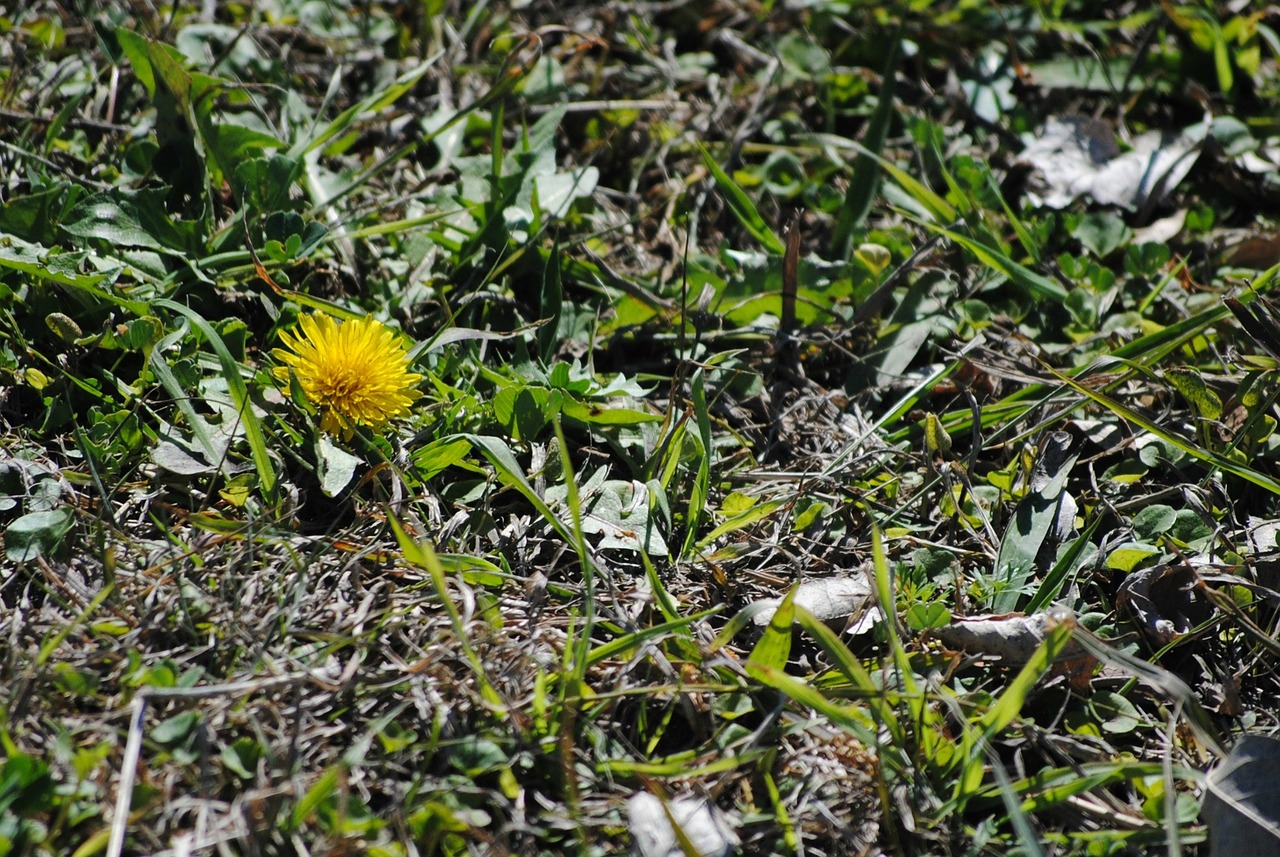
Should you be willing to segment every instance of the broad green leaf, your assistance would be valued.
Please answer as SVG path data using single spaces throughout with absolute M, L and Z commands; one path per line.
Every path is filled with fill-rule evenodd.
M 1172 367 L 1165 370 L 1165 377 L 1192 406 L 1200 417 L 1207 420 L 1217 420 L 1223 413 L 1223 404 L 1221 398 L 1207 386 L 1201 373 L 1188 367 Z
M 954 230 L 929 224 L 923 224 L 930 230 L 945 237 L 968 250 L 984 264 L 1005 275 L 1014 283 L 1025 290 L 1031 297 L 1039 299 L 1051 299 L 1059 304 L 1067 299 L 1067 290 L 1061 283 L 1037 273 L 1012 260 L 997 248 L 990 246 Z
M 1153 504 L 1144 507 L 1133 516 L 1132 524 L 1135 535 L 1140 538 L 1152 540 L 1171 529 L 1177 520 L 1177 511 L 1170 506 L 1162 504 Z
M 73 515 L 67 508 L 52 510 L 31 512 L 12 521 L 4 531 L 5 552 L 8 559 L 15 562 L 25 562 L 53 554 L 58 548 L 74 523 Z
M 195 245 L 194 223 L 175 223 L 165 212 L 163 195 L 153 190 L 144 190 L 136 193 L 117 191 L 102 192 L 84 200 L 69 213 L 67 222 L 63 224 L 64 231 L 81 238 L 96 238 L 114 246 L 142 247 L 173 253 L 189 253 Z
M 906 615 L 906 622 L 911 629 L 917 632 L 942 627 L 950 623 L 952 619 L 952 613 L 943 604 L 936 602 L 912 604 L 908 609 Z
M 256 777 L 257 764 L 264 754 L 263 747 L 250 737 L 240 737 L 224 748 L 221 758 L 224 767 L 242 779 L 250 780 Z
M 200 719 L 200 712 L 192 710 L 178 713 L 164 720 L 149 731 L 149 737 L 159 743 L 169 745 L 175 744 L 185 741 L 196 727 Z
M 600 401 L 582 401 L 568 397 L 561 405 L 561 412 L 565 417 L 587 424 L 603 426 L 633 426 L 648 423 L 663 422 L 663 417 L 657 414 L 631 408 L 615 407 Z
M 1154 545 L 1149 545 L 1136 542 L 1126 542 L 1113 549 L 1108 555 L 1106 561 L 1106 567 L 1123 572 L 1130 572 L 1148 559 L 1162 554 L 1162 550 Z
M 1142 724 L 1143 720 L 1136 707 L 1123 695 L 1108 691 L 1099 691 L 1089 697 L 1089 711 L 1099 722 L 1103 731 L 1112 734 L 1126 734 L 1132 732 Z
M 130 300 L 114 292 L 111 287 L 123 270 L 123 266 L 116 260 L 103 259 L 86 252 L 61 252 L 30 243 L 14 236 L 6 236 L 0 243 L 0 267 L 21 272 L 40 281 L 72 287 L 91 302 L 105 301 L 128 310 L 136 315 L 146 315 L 149 307 L 145 302 Z
M 619 549 L 638 552 L 642 551 L 653 557 L 667 557 L 669 550 L 656 521 L 651 514 L 652 501 L 647 484 L 633 480 L 607 479 L 587 490 L 584 485 L 580 499 L 582 531 L 586 534 L 602 536 L 597 546 L 601 549 Z M 562 485 L 548 488 L 544 497 L 549 504 L 568 504 L 568 486 Z
M 431 479 L 451 467 L 461 464 L 466 458 L 472 446 L 467 441 L 455 437 L 438 439 L 412 452 L 410 456 L 419 478 L 425 480 Z
M 1057 526 L 1063 504 L 1065 487 L 1079 454 L 1078 448 L 1060 460 L 1054 457 L 1051 464 L 1045 460 L 1051 457 L 1047 451 L 1058 445 L 1072 445 L 1068 438 L 1059 438 L 1063 431 L 1045 435 L 1036 465 L 1037 475 L 1032 489 L 1020 502 L 1002 539 L 995 564 L 995 578 L 1007 585 L 994 596 L 992 608 L 997 614 L 1015 610 L 1023 596 L 1023 586 L 1033 574 L 1037 559 L 1049 535 Z M 1050 465 L 1054 472 L 1039 472 Z
M 774 500 L 752 506 L 732 516 L 716 527 L 696 544 L 696 550 L 705 550 L 723 536 L 749 526 L 767 518 L 780 508 L 786 505 L 788 501 L 782 500 Z

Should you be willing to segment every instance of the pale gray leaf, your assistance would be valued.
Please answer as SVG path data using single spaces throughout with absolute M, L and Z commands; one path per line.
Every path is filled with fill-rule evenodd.
M 356 469 L 361 462 L 360 458 L 335 445 L 327 436 L 321 435 L 317 446 L 318 462 L 317 472 L 323 493 L 329 497 L 335 497 L 345 489 L 353 477 Z
M 1151 131 L 1133 140 L 1129 151 L 1120 154 L 1112 128 L 1104 122 L 1087 117 L 1052 117 L 1021 153 L 1020 162 L 1035 169 L 1029 186 L 1045 206 L 1064 209 L 1081 196 L 1090 196 L 1095 202 L 1134 210 L 1163 198 L 1185 178 L 1199 156 L 1209 126 L 1202 123 L 1177 131 Z
M 872 595 L 872 586 L 867 574 L 860 573 L 852 575 L 824 578 L 807 581 L 798 587 L 793 603 L 804 608 L 820 619 L 825 621 L 850 616 L 867 607 Z M 760 601 L 761 609 L 753 617 L 753 622 L 759 626 L 767 625 L 774 615 L 781 602 L 777 597 Z M 868 628 L 881 614 L 876 606 L 867 612 L 866 624 Z
M 1006 663 L 1019 664 L 1028 661 L 1051 630 L 1063 621 L 1074 621 L 1074 616 L 1068 608 L 1058 606 L 1032 615 L 1016 614 L 970 617 L 955 620 L 949 625 L 936 629 L 932 633 L 947 646 L 970 653 L 999 658 Z M 1071 642 L 1066 657 L 1080 654 L 1079 649 Z
M 217 468 L 213 465 L 183 448 L 171 440 L 162 440 L 151 450 L 151 457 L 154 463 L 166 470 L 179 475 L 194 475 L 214 472 Z
M 1210 840 L 1210 853 L 1216 857 L 1230 855 L 1267 855 L 1280 853 L 1280 788 L 1275 773 L 1280 764 L 1280 740 L 1258 735 L 1246 735 L 1239 740 L 1227 758 L 1207 778 L 1207 789 L 1202 812 L 1209 826 Z

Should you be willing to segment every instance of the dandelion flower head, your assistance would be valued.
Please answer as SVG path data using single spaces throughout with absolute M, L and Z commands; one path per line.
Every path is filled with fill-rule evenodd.
M 273 374 L 286 383 L 292 370 L 305 396 L 321 410 L 321 427 L 324 432 L 351 435 L 354 423 L 377 428 L 394 418 L 405 415 L 421 394 L 413 388 L 423 377 L 408 371 L 409 357 L 393 331 L 369 316 L 340 323 L 322 312 L 302 317 L 296 329 L 280 333 L 285 348 L 275 349 L 272 354 L 285 365 L 275 367 Z

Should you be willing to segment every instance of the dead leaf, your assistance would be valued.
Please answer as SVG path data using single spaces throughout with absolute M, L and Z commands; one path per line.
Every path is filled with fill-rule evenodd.
M 867 608 L 872 596 L 871 582 L 865 572 L 851 575 L 818 579 L 807 581 L 799 586 L 793 604 L 804 608 L 823 621 L 847 617 Z M 757 627 L 769 624 L 782 600 L 771 598 L 759 602 L 763 607 L 752 618 Z M 849 632 L 854 634 L 866 632 L 881 616 L 879 607 L 871 606 Z
M 1189 632 L 1192 628 L 1209 618 L 1212 613 L 1212 606 L 1201 591 L 1201 580 L 1195 569 L 1186 563 L 1176 563 L 1133 571 L 1125 579 L 1116 598 L 1116 608 L 1128 608 L 1134 615 L 1145 632 L 1162 646 Z
M 1264 271 L 1280 262 L 1280 236 L 1272 235 L 1263 235 L 1248 238 L 1232 246 L 1225 254 L 1223 262 L 1227 266 Z
M 1025 663 L 1030 658 L 1051 629 L 1061 620 L 1046 610 L 1029 616 L 1023 613 L 958 618 L 948 625 L 934 630 L 933 634 L 946 645 L 969 653 L 989 656 L 1013 663 Z
M 1051 630 L 1064 622 L 1075 623 L 1075 615 L 1070 609 L 1056 605 L 1048 610 L 1029 615 L 1021 613 L 961 618 L 931 633 L 945 645 L 971 654 L 998 659 L 1009 665 L 1021 665 L 1029 660 Z M 1087 687 L 1097 661 L 1072 639 L 1054 664 L 1054 675 L 1066 675 L 1073 686 L 1082 688 Z
M 1185 224 L 1188 211 L 1184 207 L 1167 216 L 1156 220 L 1144 227 L 1134 230 L 1133 237 L 1133 244 L 1151 243 L 1166 244 L 1170 242 L 1180 234 Z
M 1027 187 L 1044 205 L 1053 208 L 1065 208 L 1081 196 L 1088 196 L 1098 203 L 1136 210 L 1158 202 L 1184 179 L 1198 158 L 1208 126 L 1202 123 L 1174 132 L 1150 131 L 1134 139 L 1129 151 L 1120 154 L 1113 129 L 1104 122 L 1088 116 L 1052 117 L 1019 156 L 1019 163 L 1034 168 Z

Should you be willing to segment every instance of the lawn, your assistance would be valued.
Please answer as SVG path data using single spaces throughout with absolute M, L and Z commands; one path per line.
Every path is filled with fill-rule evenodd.
M 1280 11 L 1262 4 L 792 0 L 639 3 L 266 0 L 250 3 L 32 0 L 0 17 L 0 854 L 495 855 L 1214 855 L 1280 853 L 1280 809 L 1273 800 L 1280 693 L 1280 303 L 1271 299 L 1280 265 Z

